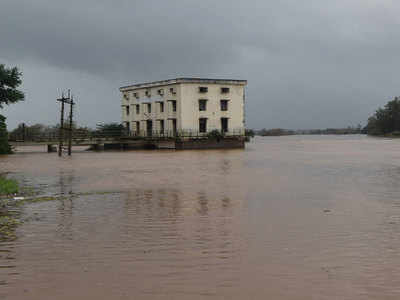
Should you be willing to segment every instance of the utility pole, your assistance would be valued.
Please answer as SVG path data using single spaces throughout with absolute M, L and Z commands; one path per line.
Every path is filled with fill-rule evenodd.
M 62 102 L 61 103 L 61 113 L 60 120 L 59 137 L 59 141 L 58 156 L 62 157 L 62 151 L 64 139 L 64 129 L 65 131 L 64 124 L 64 108 L 65 104 L 69 104 L 71 105 L 70 116 L 70 128 L 72 131 L 72 110 L 73 100 L 71 100 L 71 97 L 70 90 L 68 90 L 68 96 L 64 98 L 64 93 L 62 93 L 62 97 L 56 101 Z M 70 152 L 70 145 L 72 144 L 71 139 L 72 141 L 72 135 L 70 132 L 69 139 L 69 145 L 68 154 L 71 155 Z
M 73 104 L 74 106 L 73 96 L 71 96 L 70 107 L 69 124 L 69 129 L 68 146 L 68 155 L 71 156 L 72 148 L 72 142 L 73 124 Z

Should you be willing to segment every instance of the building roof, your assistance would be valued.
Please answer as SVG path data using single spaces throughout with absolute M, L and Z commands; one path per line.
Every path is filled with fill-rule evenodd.
M 221 79 L 199 78 L 177 78 L 175 79 L 171 79 L 151 82 L 135 84 L 126 86 L 120 87 L 120 92 L 124 91 L 142 88 L 148 88 L 169 85 L 183 83 L 190 83 L 211 84 L 215 84 L 238 85 L 247 85 L 247 80 L 225 79 Z

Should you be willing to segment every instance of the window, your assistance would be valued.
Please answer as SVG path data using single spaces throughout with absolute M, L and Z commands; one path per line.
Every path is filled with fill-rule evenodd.
M 136 106 L 136 114 L 140 114 L 140 106 L 138 103 Z
M 162 102 L 158 103 L 160 104 L 160 113 L 163 113 L 164 111 L 164 103 Z
M 176 94 L 175 88 L 171 87 L 170 89 L 170 93 L 174 95 Z
M 220 105 L 221 111 L 227 111 L 228 109 L 228 101 L 230 100 L 220 100 Z
M 230 89 L 227 87 L 222 87 L 221 89 L 221 93 L 224 94 L 229 93 Z
M 199 87 L 199 92 L 202 93 L 207 93 L 208 91 L 208 87 Z
M 207 118 L 200 118 L 199 121 L 199 132 L 202 133 L 206 133 L 207 131 Z
M 164 96 L 164 90 L 163 89 L 159 89 L 158 92 L 158 94 L 162 96 L 163 94 Z
M 150 113 L 151 113 L 151 103 L 148 103 L 147 106 L 147 112 Z
M 136 124 L 136 133 L 139 134 L 140 134 L 140 121 L 135 122 Z
M 172 111 L 175 112 L 176 112 L 177 108 L 177 104 L 175 100 L 173 101 L 172 102 Z
M 228 132 L 228 118 L 221 118 L 221 131 L 225 133 Z
M 125 92 L 123 96 L 125 100 L 129 100 L 129 95 L 126 93 Z
M 126 106 L 126 115 L 128 116 L 130 112 L 130 107 L 128 106 L 130 105 Z
M 139 98 L 139 94 L 136 92 L 134 92 L 133 95 L 137 100 Z
M 205 99 L 200 99 L 199 102 L 199 111 L 206 111 L 207 109 L 207 100 Z
M 148 97 L 152 96 L 151 95 L 151 91 L 150 90 L 146 90 L 145 95 Z

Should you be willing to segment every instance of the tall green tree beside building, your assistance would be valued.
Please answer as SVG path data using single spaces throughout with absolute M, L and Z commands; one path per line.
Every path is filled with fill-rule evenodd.
M 24 100 L 24 93 L 16 88 L 23 82 L 21 81 L 22 74 L 17 67 L 7 68 L 4 64 L 0 64 L 0 108 L 1 110 L 4 106 Z M 8 135 L 5 120 L 7 119 L 2 115 L 0 113 L 0 154 L 6 154 L 11 153 L 11 149 L 8 143 Z

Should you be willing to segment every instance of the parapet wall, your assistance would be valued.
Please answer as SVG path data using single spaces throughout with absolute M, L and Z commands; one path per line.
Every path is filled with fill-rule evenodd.
M 147 140 L 141 140 L 131 141 L 130 143 L 124 142 L 107 143 L 101 144 L 92 145 L 90 150 L 123 150 L 146 149 L 174 149 L 178 150 L 201 149 L 239 149 L 245 147 L 245 138 L 224 138 L 219 138 L 221 139 L 213 138 L 192 139 L 176 140 L 155 141 Z
M 221 139 L 197 139 L 191 140 L 175 141 L 175 147 L 177 150 L 200 149 L 232 149 L 243 148 L 245 147 L 245 143 L 244 139 L 240 139 L 232 138 L 233 139 L 226 138 Z

